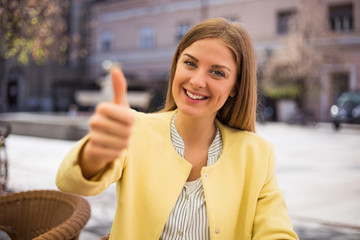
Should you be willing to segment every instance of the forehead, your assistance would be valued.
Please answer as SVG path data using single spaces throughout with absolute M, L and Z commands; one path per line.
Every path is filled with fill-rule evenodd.
M 181 54 L 181 56 L 184 56 L 184 54 L 190 54 L 197 58 L 201 61 L 202 60 L 204 61 L 209 60 L 221 63 L 227 63 L 232 65 L 236 65 L 235 58 L 233 53 L 230 49 L 225 43 L 224 41 L 218 38 L 206 38 L 208 39 L 203 39 L 196 41 L 186 48 L 184 50 Z

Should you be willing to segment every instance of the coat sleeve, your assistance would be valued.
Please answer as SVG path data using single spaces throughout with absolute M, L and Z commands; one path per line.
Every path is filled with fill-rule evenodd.
M 81 169 L 79 163 L 79 156 L 85 144 L 88 140 L 88 135 L 76 143 L 76 144 L 65 157 L 60 166 L 56 178 L 56 184 L 58 188 L 62 191 L 85 196 L 97 195 L 103 191 L 111 184 L 121 178 L 123 168 L 125 165 L 126 151 L 115 161 L 107 165 L 105 169 L 93 177 L 92 179 L 88 180 L 83 177 Z
M 262 240 L 289 239 L 294 239 L 298 240 L 298 236 L 294 231 L 291 221 L 289 217 L 287 207 L 282 193 L 278 187 L 275 171 L 275 160 L 274 151 L 272 145 L 270 145 L 268 157 L 268 172 L 267 177 L 258 198 L 254 222 L 253 228 L 252 239 L 257 240 Z

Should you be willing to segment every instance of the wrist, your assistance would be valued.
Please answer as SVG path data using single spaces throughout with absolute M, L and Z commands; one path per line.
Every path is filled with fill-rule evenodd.
M 99 158 L 94 157 L 90 150 L 89 149 L 89 145 L 90 147 L 91 143 L 87 142 L 80 153 L 79 158 L 79 164 L 82 171 L 83 176 L 88 180 L 98 173 L 104 168 L 106 167 L 107 163 L 106 161 L 103 161 Z

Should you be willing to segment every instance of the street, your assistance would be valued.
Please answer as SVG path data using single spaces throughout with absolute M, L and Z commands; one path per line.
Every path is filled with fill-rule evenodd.
M 257 133 L 274 144 L 277 160 L 277 170 L 279 185 L 283 191 L 294 226 L 300 238 L 305 240 L 316 239 L 345 240 L 360 239 L 360 128 L 345 128 L 335 132 L 331 125 L 320 123 L 314 126 L 296 126 L 280 123 L 257 124 Z M 39 189 L 57 189 L 55 185 L 55 178 L 58 166 L 69 149 L 74 145 L 76 141 L 71 141 L 16 135 L 8 136 L 7 142 L 9 161 L 9 181 L 8 188 L 12 191 L 21 191 Z M 115 188 L 113 184 L 109 189 L 97 196 L 85 198 L 90 202 L 92 210 L 92 216 L 79 238 L 85 240 L 98 239 L 110 231 L 115 209 Z

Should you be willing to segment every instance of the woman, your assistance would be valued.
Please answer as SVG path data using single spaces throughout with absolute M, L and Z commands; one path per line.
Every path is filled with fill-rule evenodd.
M 61 164 L 57 177 L 57 185 L 61 190 L 83 195 L 95 195 L 107 188 L 112 182 L 117 182 L 117 199 L 118 205 L 110 237 L 112 239 L 298 239 L 292 228 L 283 197 L 277 186 L 273 148 L 269 143 L 255 134 L 256 88 L 256 69 L 252 45 L 248 35 L 241 25 L 220 18 L 206 20 L 192 28 L 179 44 L 173 59 L 165 109 L 159 113 L 149 114 L 139 113 L 129 109 L 126 99 L 126 82 L 121 70 L 113 70 L 112 75 L 114 90 L 114 103 L 100 103 L 90 120 L 90 133 L 73 148 Z

